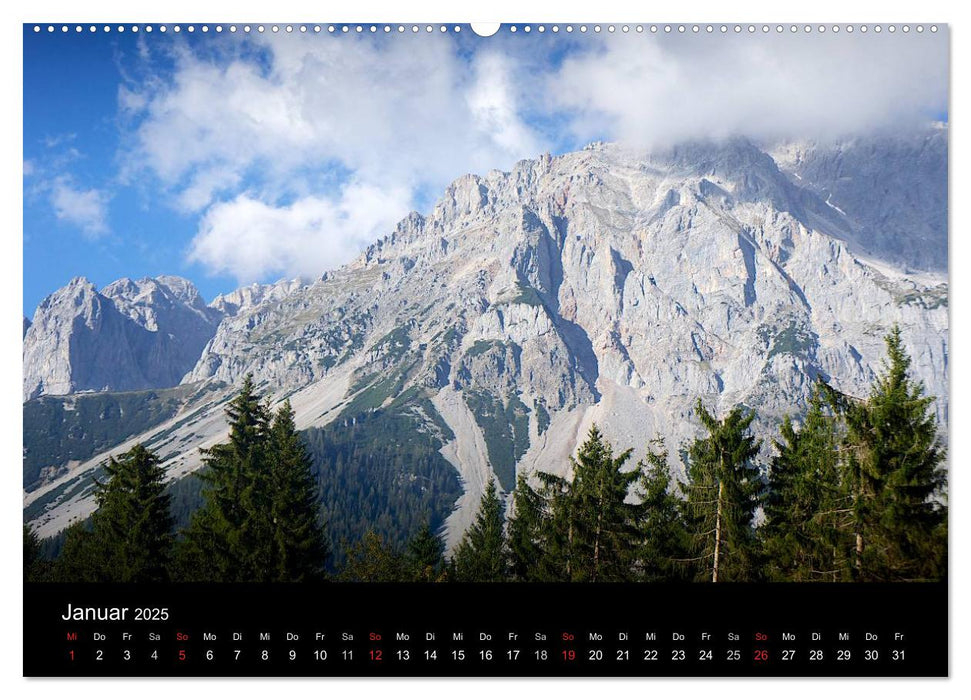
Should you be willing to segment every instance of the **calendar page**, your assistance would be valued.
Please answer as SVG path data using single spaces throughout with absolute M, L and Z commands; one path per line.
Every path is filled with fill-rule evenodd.
M 188 23 L 23 25 L 23 490 L 24 676 L 576 677 L 948 676 L 949 287 L 948 282 L 948 27 L 936 24 L 369 24 Z

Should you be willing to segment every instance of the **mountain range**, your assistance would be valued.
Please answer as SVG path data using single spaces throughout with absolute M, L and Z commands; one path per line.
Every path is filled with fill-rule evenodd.
M 117 281 L 101 289 L 80 277 L 50 296 L 24 324 L 25 516 L 45 536 L 93 510 L 91 478 L 105 458 L 141 441 L 160 454 L 174 480 L 200 467 L 199 450 L 226 437 L 223 407 L 248 372 L 274 401 L 290 398 L 300 429 L 324 430 L 335 445 L 363 421 L 408 421 L 414 438 L 434 448 L 459 474 L 462 492 L 454 507 L 436 515 L 452 545 L 462 533 L 490 476 L 509 492 L 519 471 L 567 473 L 570 456 L 594 422 L 618 448 L 634 447 L 636 460 L 656 434 L 666 438 L 677 474 L 679 446 L 700 433 L 693 405 L 698 398 L 720 414 L 738 403 L 756 409 L 765 455 L 782 416 L 801 412 L 817 377 L 848 394 L 864 397 L 879 368 L 887 329 L 898 323 L 915 372 L 934 396 L 938 421 L 946 431 L 948 399 L 947 128 L 938 126 L 917 133 L 828 143 L 794 142 L 764 147 L 742 138 L 716 143 L 693 143 L 648 153 L 613 144 L 595 143 L 581 151 L 521 161 L 510 171 L 464 176 L 451 183 L 430 213 L 412 213 L 350 263 L 316 278 L 245 287 L 205 303 L 191 282 L 175 277 Z M 402 482 L 421 484 L 421 471 L 399 466 Z

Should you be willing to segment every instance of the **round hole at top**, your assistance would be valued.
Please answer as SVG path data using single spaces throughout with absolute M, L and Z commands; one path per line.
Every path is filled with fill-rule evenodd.
M 472 23 L 471 26 L 472 31 L 477 35 L 481 37 L 487 37 L 492 36 L 498 32 L 500 28 L 500 23 Z

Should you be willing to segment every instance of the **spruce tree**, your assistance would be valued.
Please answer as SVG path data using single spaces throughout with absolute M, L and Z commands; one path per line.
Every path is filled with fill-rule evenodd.
M 538 493 L 542 508 L 539 542 L 540 555 L 532 575 L 535 580 L 546 582 L 571 582 L 574 569 L 572 546 L 574 535 L 574 512 L 575 502 L 572 496 L 570 481 L 562 477 L 539 470 L 536 475 L 542 487 Z
M 689 449 L 687 496 L 685 514 L 690 537 L 691 553 L 689 560 L 695 571 L 695 579 L 701 581 L 751 581 L 759 577 L 759 566 L 753 519 L 762 489 L 757 468 L 752 461 L 758 452 L 760 443 L 748 431 L 756 415 L 736 406 L 721 422 L 708 412 L 699 400 L 696 407 L 699 418 L 708 433 L 707 437 L 696 439 Z
M 264 490 L 267 471 L 267 436 L 269 428 L 269 411 L 255 390 L 252 375 L 247 375 L 239 394 L 232 400 L 226 411 L 230 427 L 229 441 L 203 450 L 203 461 L 206 467 L 198 476 L 206 484 L 202 492 L 206 503 L 194 513 L 178 553 L 180 576 L 186 580 L 220 582 L 253 581 L 268 580 L 272 574 L 272 547 L 269 543 L 271 535 L 266 518 L 259 518 L 255 514 L 268 511 L 267 495 Z
M 37 581 L 40 577 L 40 570 L 41 566 L 40 553 L 40 543 L 35 531 L 27 524 L 23 524 L 23 569 L 24 581 Z
M 507 548 L 504 531 L 504 522 L 503 505 L 498 495 L 495 480 L 490 478 L 473 522 L 465 533 L 455 552 L 453 563 L 455 580 L 470 582 L 498 582 L 506 579 Z
M 508 520 L 509 573 L 515 581 L 530 581 L 543 579 L 539 569 L 544 551 L 542 538 L 544 526 L 544 502 L 542 496 L 528 484 L 525 474 L 520 473 L 517 479 L 517 485 L 513 495 L 513 516 Z
M 53 566 L 53 579 L 64 582 L 117 582 L 126 583 L 159 582 L 168 580 L 174 540 L 172 533 L 173 523 L 169 508 L 169 495 L 165 492 L 164 473 L 157 456 L 140 444 L 118 458 L 110 457 L 103 467 L 108 479 L 102 482 L 96 481 L 96 509 L 89 522 L 75 523 L 66 530 L 64 544 Z
M 118 459 L 111 457 L 103 467 L 108 478 L 105 482 L 97 482 L 96 500 L 98 507 L 92 517 L 92 534 L 97 564 L 102 570 L 99 579 L 127 583 L 154 582 L 167 580 L 173 544 L 173 522 L 169 509 L 169 495 L 165 492 L 164 473 L 157 456 L 139 443 Z
M 255 513 L 250 516 L 267 522 L 271 550 L 269 554 L 269 580 L 281 582 L 300 582 L 320 578 L 329 549 L 320 520 L 316 485 L 311 458 L 295 428 L 293 411 L 289 401 L 285 401 L 276 414 L 268 435 L 269 448 L 266 460 L 268 471 L 265 479 L 256 480 L 257 487 L 266 490 L 261 494 L 268 510 L 267 514 Z
M 900 329 L 895 326 L 886 337 L 887 357 L 866 401 L 850 402 L 846 412 L 847 428 L 846 440 L 848 476 L 854 504 L 854 528 L 853 571 L 855 580 L 868 581 L 906 580 L 936 580 L 946 576 L 947 535 L 946 527 L 947 513 L 942 501 L 946 496 L 945 450 L 940 442 L 932 409 L 934 397 L 924 395 L 924 385 L 909 376 L 910 359 L 903 347 Z
M 629 580 L 632 575 L 632 567 L 640 538 L 637 523 L 641 507 L 626 502 L 628 492 L 641 476 L 637 470 L 623 471 L 623 467 L 630 457 L 631 449 L 614 456 L 609 442 L 605 440 L 598 427 L 594 425 L 590 429 L 586 440 L 581 446 L 575 459 L 571 460 L 574 475 L 569 487 L 571 514 L 569 543 L 570 553 L 570 580 L 592 582 Z
M 372 530 L 368 530 L 362 541 L 347 549 L 346 563 L 338 576 L 338 580 L 346 582 L 371 583 L 391 583 L 408 581 L 410 577 L 408 562 L 379 536 Z
M 640 474 L 639 495 L 641 502 L 641 516 L 639 522 L 641 542 L 637 552 L 638 565 L 641 579 L 648 582 L 678 581 L 687 579 L 689 570 L 685 562 L 689 548 L 688 534 L 683 518 L 682 500 L 672 491 L 673 487 L 668 461 L 668 453 L 662 438 L 655 438 L 651 443 L 644 461 L 638 465 Z
M 407 559 L 413 580 L 420 582 L 433 582 L 442 580 L 444 568 L 444 543 L 440 537 L 433 532 L 427 520 L 417 534 L 410 539 L 407 545 Z
M 103 559 L 103 554 L 95 545 L 95 541 L 89 520 L 74 523 L 65 529 L 63 545 L 53 565 L 52 572 L 53 581 L 63 583 L 101 583 L 110 581 L 105 575 L 106 571 Z
M 839 416 L 834 414 L 825 398 L 832 391 L 821 383 L 814 391 L 804 420 L 798 429 L 787 415 L 780 429 L 780 439 L 773 442 L 777 454 L 770 465 L 764 504 L 765 523 L 760 530 L 764 550 L 766 574 L 773 581 L 840 581 L 848 579 L 848 530 L 852 517 L 852 505 L 840 474 L 840 445 L 843 429 Z

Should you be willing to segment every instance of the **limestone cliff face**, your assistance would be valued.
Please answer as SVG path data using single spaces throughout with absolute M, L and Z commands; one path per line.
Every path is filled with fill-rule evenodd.
M 67 394 L 80 391 L 123 390 L 167 387 L 179 384 L 185 373 L 194 365 L 207 341 L 211 338 L 222 315 L 218 310 L 209 308 L 191 283 L 178 277 L 163 276 L 155 279 L 119 280 L 99 290 L 85 278 L 76 278 L 41 303 L 24 335 L 24 373 L 23 396 L 26 400 L 42 394 Z
M 693 399 L 699 397 L 720 410 L 740 402 L 759 408 L 767 420 L 801 407 L 815 378 L 821 376 L 849 394 L 864 395 L 877 367 L 888 327 L 900 323 L 917 372 L 933 393 L 946 398 L 947 340 L 947 287 L 944 275 L 905 273 L 856 247 L 856 223 L 837 210 L 813 187 L 801 187 L 766 153 L 745 140 L 719 145 L 691 145 L 648 156 L 607 145 L 560 157 L 521 162 L 512 172 L 459 178 L 427 217 L 413 214 L 351 264 L 301 289 L 277 295 L 225 320 L 187 380 L 215 378 L 234 383 L 250 371 L 272 391 L 296 391 L 353 365 L 358 388 L 393 377 L 401 392 L 413 384 L 435 391 L 486 392 L 505 402 L 514 393 L 536 416 L 600 405 L 599 415 L 617 401 L 623 441 L 646 438 L 645 429 L 681 437 L 690 431 Z

